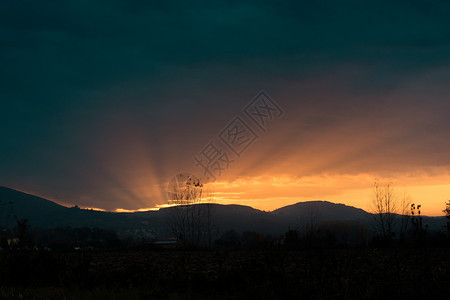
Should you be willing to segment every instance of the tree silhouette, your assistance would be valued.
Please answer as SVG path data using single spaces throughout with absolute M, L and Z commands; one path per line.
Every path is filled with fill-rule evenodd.
M 423 220 L 421 214 L 421 207 L 422 207 L 419 203 L 416 207 L 415 203 L 411 204 L 411 216 L 412 216 L 411 220 L 413 227 L 413 237 L 418 245 L 421 245 L 423 242 L 426 234 L 426 230 L 428 227 L 428 225 L 423 226 Z
M 410 208 L 412 200 L 410 196 L 407 194 L 405 190 L 404 189 L 400 202 L 400 212 L 401 214 L 400 219 L 401 217 L 400 224 L 400 237 L 402 240 L 405 239 L 408 230 L 408 226 L 410 223 L 410 219 L 411 213 Z
M 391 239 L 394 235 L 394 224 L 397 212 L 398 212 L 398 206 L 397 202 L 398 198 L 391 183 L 390 182 L 380 185 L 379 179 L 375 179 L 372 197 L 372 210 L 374 217 L 376 229 L 381 236 L 385 239 Z
M 214 198 L 214 193 L 205 186 L 195 175 L 187 173 L 179 173 L 169 182 L 167 192 L 169 199 L 169 204 L 174 205 L 168 211 L 167 219 L 170 230 L 179 241 L 191 245 L 198 246 L 205 243 L 208 247 L 212 247 L 213 235 L 215 230 L 214 217 L 214 208 L 213 204 Z
M 33 240 L 33 238 L 30 231 L 30 227 L 28 223 L 28 219 L 19 219 L 21 220 L 17 220 L 17 232 L 19 239 L 19 248 L 23 249 L 23 248 L 32 246 Z
M 442 211 L 445 213 L 447 220 L 448 218 L 447 225 L 447 231 L 450 236 L 450 199 L 447 203 L 446 201 L 446 208 Z

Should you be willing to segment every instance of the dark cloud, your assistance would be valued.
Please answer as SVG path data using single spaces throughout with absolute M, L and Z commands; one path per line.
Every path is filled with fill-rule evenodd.
M 279 126 L 284 133 L 261 140 L 254 156 L 240 162 L 235 174 L 262 172 L 257 159 L 276 153 L 290 157 L 296 153 L 301 157 L 319 149 L 326 159 L 316 159 L 301 171 L 315 173 L 330 170 L 339 172 L 378 171 L 382 168 L 422 168 L 449 163 L 447 154 L 449 125 L 445 113 L 449 107 L 447 83 L 450 54 L 450 5 L 444 1 L 428 4 L 421 1 L 317 1 L 313 2 L 295 1 L 215 1 L 174 2 L 164 1 L 30 1 L 3 1 L 0 5 L 0 129 L 2 144 L 0 151 L 0 184 L 32 190 L 70 202 L 112 208 L 124 205 L 134 208 L 144 205 L 145 197 L 132 192 L 124 174 L 130 171 L 129 178 L 149 176 L 147 180 L 161 185 L 174 172 L 191 166 L 191 158 L 262 88 L 270 92 L 289 112 Z M 154 195 L 147 206 L 163 201 Z M 133 156 L 148 161 L 139 167 Z M 276 148 L 273 138 L 285 144 Z M 145 175 L 145 168 L 153 168 Z

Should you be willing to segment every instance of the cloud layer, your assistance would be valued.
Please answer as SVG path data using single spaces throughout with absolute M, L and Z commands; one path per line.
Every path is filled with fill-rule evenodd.
M 164 203 L 164 185 L 177 171 L 196 171 L 192 158 L 263 88 L 286 110 L 285 116 L 275 122 L 223 175 L 221 180 L 230 182 L 241 177 L 276 176 L 302 177 L 324 174 L 373 174 L 383 176 L 422 174 L 438 176 L 446 173 L 450 165 L 449 146 L 450 118 L 449 80 L 450 56 L 450 5 L 445 0 L 428 4 L 421 1 L 345 1 L 338 4 L 333 1 L 308 2 L 285 1 L 281 4 L 273 1 L 197 1 L 193 3 L 158 1 L 3 1 L 0 5 L 0 167 L 0 184 L 33 192 L 67 203 L 110 209 L 136 209 Z

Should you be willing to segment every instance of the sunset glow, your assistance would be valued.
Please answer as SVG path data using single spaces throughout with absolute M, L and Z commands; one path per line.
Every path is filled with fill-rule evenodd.
M 331 176 L 309 177 L 297 179 L 265 177 L 267 178 L 244 179 L 231 182 L 215 182 L 216 190 L 215 199 L 217 203 L 228 204 L 241 204 L 268 211 L 299 202 L 317 200 L 322 200 L 349 205 L 371 211 L 370 204 L 373 186 L 375 176 L 363 174 L 354 176 Z M 423 214 L 433 216 L 443 215 L 442 211 L 450 191 L 450 184 L 444 184 L 450 181 L 450 176 L 416 178 L 404 177 L 392 181 L 400 196 L 404 193 L 412 197 L 412 202 L 422 204 Z
M 110 40 L 116 33 L 117 24 L 103 24 L 104 31 L 93 30 L 94 40 L 82 31 L 85 26 L 62 25 L 49 28 L 22 28 L 30 34 L 24 42 L 16 42 L 15 25 L 7 27 L 6 43 L 17 47 L 0 49 L 5 59 L 5 70 L 15 70 L 4 75 L 4 88 L 0 88 L 3 135 L 1 153 L 0 185 L 35 194 L 69 206 L 94 207 L 98 210 L 130 212 L 167 206 L 167 184 L 176 173 L 188 172 L 201 177 L 215 175 L 214 193 L 216 202 L 242 204 L 269 211 L 298 201 L 321 200 L 343 203 L 367 210 L 374 179 L 387 180 L 400 190 L 405 189 L 415 202 L 422 203 L 424 214 L 440 216 L 445 203 L 450 197 L 449 78 L 447 19 L 426 14 L 423 9 L 394 7 L 386 10 L 364 10 L 352 5 L 344 19 L 339 5 L 327 11 L 316 7 L 304 15 L 293 17 L 290 9 L 277 9 L 266 3 L 249 5 L 232 4 L 225 10 L 212 8 L 198 17 L 189 10 L 167 13 L 184 25 L 177 27 L 166 26 L 167 20 L 151 9 L 133 17 L 113 7 L 125 30 L 115 39 Z M 219 152 L 215 162 L 208 162 L 215 174 L 207 174 L 198 161 L 212 141 Z M 384 12 L 392 10 L 405 13 L 402 23 Z M 419 30 L 411 30 L 410 24 L 421 24 L 420 20 L 426 20 Z M 219 156 L 222 164 L 220 172 L 213 170 Z M 235 150 L 227 143 L 227 139 L 240 144 Z M 248 136 L 236 137 L 244 128 Z M 164 28 L 165 32 L 153 31 L 148 28 Z M 34 43 L 36 49 L 24 46 Z
M 450 1 L 359 0 L 281 1 L 230 0 L 222 1 L 65 0 L 37 1 L 0 1 L 0 267 L 0 293 L 6 299 L 207 299 L 447 299 L 450 293 Z

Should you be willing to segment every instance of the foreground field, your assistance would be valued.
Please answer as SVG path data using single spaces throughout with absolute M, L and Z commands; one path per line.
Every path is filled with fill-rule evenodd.
M 5 252 L 0 254 L 0 297 L 4 299 L 165 299 L 282 299 L 286 298 L 311 299 L 447 299 L 450 294 L 450 258 L 449 249 L 342 249 L 338 250 L 295 251 L 222 251 L 142 250 L 71 252 Z

